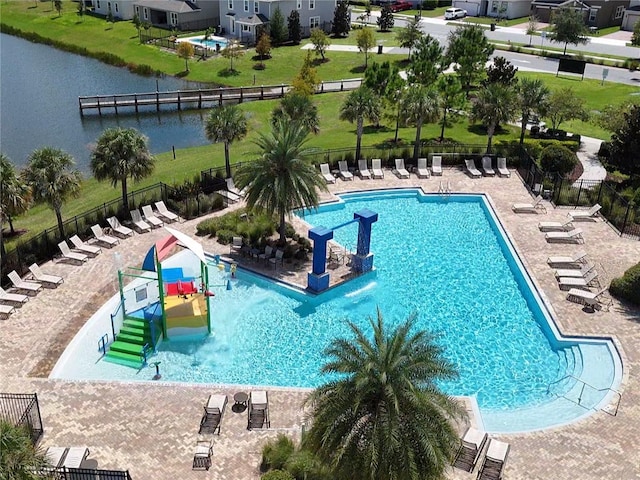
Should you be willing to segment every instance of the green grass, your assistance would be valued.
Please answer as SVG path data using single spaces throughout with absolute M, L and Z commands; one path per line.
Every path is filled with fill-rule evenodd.
M 597 30 L 595 33 L 588 33 L 588 36 L 599 37 L 610 34 L 620 31 L 620 26 L 618 25 Z

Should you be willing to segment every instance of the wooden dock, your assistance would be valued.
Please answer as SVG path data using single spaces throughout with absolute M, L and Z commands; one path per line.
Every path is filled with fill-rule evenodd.
M 160 112 L 162 105 L 169 106 L 175 106 L 178 110 L 211 108 L 226 103 L 241 103 L 245 101 L 251 101 L 281 98 L 287 93 L 290 87 L 289 85 L 275 85 L 271 86 L 261 86 L 220 88 L 141 93 L 88 96 L 77 97 L 81 116 L 84 116 L 85 111 L 97 111 L 100 116 L 104 113 L 111 114 L 128 113 L 153 110 Z M 352 90 L 358 87 L 361 83 L 360 79 L 324 82 L 316 89 L 318 93 Z

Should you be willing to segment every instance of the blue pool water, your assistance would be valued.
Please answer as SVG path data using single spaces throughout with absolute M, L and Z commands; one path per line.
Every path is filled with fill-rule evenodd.
M 218 45 L 220 49 L 225 49 L 228 43 L 227 39 L 222 37 L 218 37 L 212 36 L 214 37 L 210 37 L 206 40 L 202 37 L 193 37 L 188 39 L 189 42 L 198 45 L 203 46 L 215 50 Z

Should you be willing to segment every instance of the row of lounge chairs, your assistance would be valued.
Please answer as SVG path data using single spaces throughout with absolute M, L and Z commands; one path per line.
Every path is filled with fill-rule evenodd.
M 488 442 L 488 445 L 483 462 L 478 472 L 477 480 L 498 480 L 502 478 L 502 472 L 507 459 L 510 448 L 510 444 L 494 439 L 488 439 L 487 433 L 476 429 L 470 426 L 462 437 L 461 442 L 453 463 L 454 466 L 467 472 L 473 472 Z
M 253 250 L 247 245 L 245 245 L 242 237 L 233 237 L 230 248 L 231 252 L 247 252 L 257 261 L 267 264 L 272 264 L 276 269 L 278 264 L 283 265 L 284 263 L 284 250 L 279 249 L 275 249 L 271 246 L 267 245 L 262 253 L 258 250 Z
M 154 228 L 159 228 L 165 223 L 175 222 L 179 219 L 178 215 L 168 210 L 162 201 L 156 203 L 156 211 L 153 210 L 151 205 L 142 206 L 142 215 L 138 209 L 130 211 L 131 219 L 134 226 L 138 231 L 140 233 L 150 232 Z
M 473 178 L 479 178 L 483 176 L 496 176 L 496 171 L 493 167 L 491 157 L 486 156 L 482 158 L 482 172 L 476 168 L 475 162 L 471 159 L 465 159 L 465 168 L 468 174 Z M 510 177 L 510 172 L 506 165 L 506 157 L 499 157 L 497 160 L 496 170 L 497 169 L 498 176 L 505 177 Z
M 11 291 L 7 291 L 0 287 L 0 318 L 7 318 L 15 312 L 16 307 L 20 307 L 29 301 L 30 296 L 36 296 L 44 287 L 49 288 L 54 288 L 63 283 L 63 278 L 58 276 L 43 273 L 38 265 L 34 263 L 29 268 L 32 277 L 27 280 L 23 280 L 15 270 L 9 273 L 8 276 L 13 286 Z
M 45 451 L 45 456 L 50 466 L 54 468 L 72 468 L 77 469 L 82 468 L 84 462 L 90 453 L 89 449 L 86 447 L 50 447 Z

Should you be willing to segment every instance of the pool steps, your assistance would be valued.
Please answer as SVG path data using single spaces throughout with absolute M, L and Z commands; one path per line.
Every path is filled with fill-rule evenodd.
M 122 327 L 116 337 L 116 340 L 110 345 L 109 350 L 105 356 L 105 361 L 115 363 L 134 368 L 141 368 L 143 365 L 143 357 L 142 353 L 145 345 L 152 344 L 151 332 L 149 323 L 134 317 L 126 317 Z

